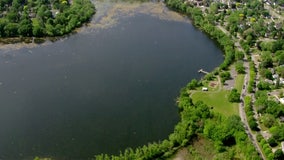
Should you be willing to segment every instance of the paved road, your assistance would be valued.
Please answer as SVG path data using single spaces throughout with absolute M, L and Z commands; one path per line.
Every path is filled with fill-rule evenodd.
M 246 72 L 244 80 L 244 84 L 241 93 L 241 98 L 242 102 L 239 105 L 239 114 L 241 119 L 244 124 L 245 130 L 248 136 L 258 152 L 260 154 L 261 158 L 265 160 L 266 159 L 265 156 L 262 151 L 261 148 L 258 143 L 256 139 L 256 137 L 252 132 L 252 131 L 249 126 L 248 123 L 246 116 L 245 110 L 244 107 L 244 100 L 245 96 L 249 95 L 248 90 L 249 74 L 249 63 L 246 59 L 244 62 L 245 72 L 246 70 Z
M 266 160 L 265 156 L 263 153 L 261 148 L 258 143 L 256 139 L 256 137 L 252 132 L 252 131 L 249 126 L 248 123 L 246 116 L 246 114 L 244 108 L 244 97 L 250 94 L 248 92 L 249 73 L 250 70 L 249 65 L 249 61 L 248 63 L 246 56 L 244 62 L 245 72 L 246 72 L 245 75 L 243 87 L 241 93 L 241 99 L 242 101 L 239 105 L 239 114 L 242 122 L 243 122 L 245 129 L 245 131 L 253 144 L 261 157 L 264 160 Z M 245 53 L 243 49 L 240 45 L 239 40 L 238 38 L 233 37 L 234 43 L 235 41 L 234 45 L 238 48 L 237 49 Z M 222 26 L 218 25 L 216 26 L 226 34 L 230 35 L 229 31 L 228 31 Z
M 249 95 L 248 91 L 249 73 L 250 72 L 249 63 L 246 57 L 245 58 L 244 62 L 245 72 L 246 72 L 245 75 L 243 87 L 241 93 L 241 98 L 242 102 L 239 105 L 239 114 L 242 122 L 243 122 L 245 129 L 246 132 L 251 141 L 260 155 L 262 159 L 266 159 L 256 139 L 256 137 L 252 132 L 252 131 L 249 126 L 248 123 L 246 116 L 246 114 L 244 108 L 244 100 L 245 96 Z M 234 44 L 237 48 L 239 50 L 243 52 L 244 52 L 243 48 L 240 46 L 239 39 L 234 38 L 232 39 L 236 42 Z M 230 34 L 225 28 L 219 25 L 217 27 L 225 33 L 228 34 Z

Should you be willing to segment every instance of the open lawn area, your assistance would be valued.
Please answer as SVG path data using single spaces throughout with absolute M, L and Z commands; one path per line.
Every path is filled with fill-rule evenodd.
M 241 92 L 242 88 L 244 84 L 244 79 L 245 75 L 244 74 L 241 74 L 237 75 L 235 82 L 235 88 L 239 91 L 237 92 Z
M 228 101 L 228 96 L 230 92 L 230 90 L 226 90 L 222 89 L 220 91 L 216 90 L 202 91 L 197 91 L 192 93 L 191 97 L 194 103 L 200 100 L 200 101 L 204 101 L 208 106 L 213 107 L 213 111 L 216 112 L 220 113 L 226 116 L 233 115 L 239 115 L 239 104 L 237 103 L 232 103 Z M 236 77 L 234 87 L 235 88 L 239 91 L 237 92 L 241 92 L 244 82 L 244 75 L 242 74 L 238 74 Z
M 192 99 L 194 103 L 200 100 L 200 101 L 204 101 L 208 106 L 213 107 L 213 110 L 214 112 L 218 112 L 226 116 L 233 115 L 238 115 L 238 103 L 230 103 L 228 100 L 228 96 L 230 91 L 226 90 L 222 90 L 218 92 L 209 92 L 211 91 L 205 92 L 196 92 L 192 94 Z

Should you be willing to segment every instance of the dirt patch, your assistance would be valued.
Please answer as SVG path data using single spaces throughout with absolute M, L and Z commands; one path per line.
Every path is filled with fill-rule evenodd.
M 215 154 L 214 143 L 209 140 L 203 137 L 198 137 L 198 139 L 193 142 L 193 144 L 179 150 L 174 157 L 173 160 L 189 160 L 196 159 L 209 160 L 214 159 L 216 152 Z
M 218 86 L 218 82 L 217 81 L 213 81 L 209 83 L 209 86 L 213 88 L 216 88 Z
M 183 148 L 179 150 L 176 155 L 174 159 L 172 160 L 188 160 L 187 155 L 188 157 L 188 152 L 187 148 Z

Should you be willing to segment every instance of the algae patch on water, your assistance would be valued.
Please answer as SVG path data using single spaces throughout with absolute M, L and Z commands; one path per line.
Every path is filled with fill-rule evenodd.
M 101 1 L 97 2 L 96 1 L 96 6 L 98 6 L 97 13 L 92 22 L 88 25 L 89 29 L 91 28 L 91 31 L 98 29 L 105 29 L 111 27 L 112 27 L 118 23 L 119 19 L 119 18 L 133 16 L 137 14 L 145 14 L 158 18 L 162 20 L 175 21 L 186 23 L 190 23 L 189 19 L 175 12 L 170 10 L 166 7 L 164 3 L 160 2 L 114 2 L 116 3 L 110 2 L 105 2 L 107 1 L 99 2 Z

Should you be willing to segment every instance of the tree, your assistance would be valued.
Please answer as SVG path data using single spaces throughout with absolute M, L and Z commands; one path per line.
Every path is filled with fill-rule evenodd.
M 278 65 L 283 65 L 284 63 L 284 50 L 278 50 L 280 51 L 276 51 L 275 56 L 275 60 Z
M 261 121 L 265 127 L 269 128 L 273 126 L 274 125 L 276 121 L 275 117 L 270 114 L 266 114 L 262 116 L 261 117 Z
M 43 25 L 39 19 L 37 18 L 36 17 L 33 21 L 32 25 L 33 27 L 32 26 L 33 30 L 32 31 L 33 35 L 39 37 L 44 35 L 44 29 Z
M 25 36 L 34 36 L 38 37 L 47 36 L 63 35 L 64 34 L 69 33 L 76 27 L 80 26 L 84 22 L 88 21 L 95 12 L 95 9 L 91 1 L 87 0 L 73 0 L 71 5 L 68 0 L 54 0 L 50 1 L 46 0 L 35 0 L 37 1 L 29 0 L 2 0 L 0 3 L 0 9 L 1 13 L 0 26 L 0 37 Z M 60 9 L 60 12 L 53 15 L 51 10 L 55 11 Z
M 258 125 L 257 125 L 256 121 L 253 116 L 250 116 L 248 119 L 248 123 L 250 128 L 255 131 L 259 131 Z
M 244 56 L 244 53 L 241 51 L 237 51 L 236 50 L 235 55 L 236 60 L 243 60 Z
M 261 61 L 262 59 L 261 63 L 261 67 L 266 68 L 274 67 L 273 66 L 273 62 L 272 57 L 270 52 L 262 52 L 261 57 Z
M 37 17 L 43 21 L 45 22 L 47 19 L 52 17 L 52 13 L 51 12 L 47 7 L 46 5 L 41 5 L 38 10 L 37 13 Z
M 225 81 L 230 79 L 231 77 L 230 72 L 221 72 L 220 75 L 222 83 L 226 82 Z
M 230 93 L 228 98 L 229 102 L 238 102 L 236 103 L 240 102 L 240 93 L 238 93 L 237 89 L 233 88 L 235 89 L 232 89 Z
M 284 66 L 279 66 L 281 67 L 277 67 L 276 70 L 277 74 L 278 74 L 282 77 L 284 77 Z
M 6 19 L 0 18 L 0 37 L 4 37 L 5 35 L 5 26 L 7 25 L 8 21 Z
M 187 85 L 188 89 L 192 90 L 193 89 L 194 89 L 199 86 L 199 84 L 197 80 L 196 79 L 192 79 L 190 83 Z
M 219 7 L 218 3 L 212 3 L 210 6 L 210 13 L 212 14 L 216 14 L 218 11 L 218 7 Z
M 31 36 L 32 34 L 32 23 L 30 19 L 24 19 L 20 21 L 18 31 L 19 34 L 25 36 Z
M 243 66 L 243 62 L 242 61 L 238 61 L 235 65 L 235 70 L 236 70 L 238 74 L 244 74 L 245 72 L 245 67 Z
M 284 155 L 282 150 L 281 149 L 277 149 L 274 154 L 274 160 L 283 160 L 284 159 Z
M 271 71 L 268 69 L 264 69 L 264 77 L 270 80 L 273 80 L 273 76 Z
M 278 145 L 274 138 L 272 137 L 270 137 L 267 141 L 271 147 L 276 147 Z
M 261 90 L 270 90 L 270 84 L 268 82 L 260 81 L 257 85 L 258 89 Z
M 270 133 L 271 131 L 272 136 L 276 141 L 280 142 L 284 140 L 284 124 L 279 125 L 281 126 L 274 126 L 270 128 Z
M 8 23 L 4 28 L 5 32 L 5 36 L 6 35 L 10 37 L 16 36 L 18 33 L 18 24 L 16 23 Z
M 16 10 L 12 10 L 8 12 L 6 17 L 8 17 L 6 18 L 10 21 L 8 22 L 14 22 L 14 23 L 18 22 L 19 16 L 19 15 Z

